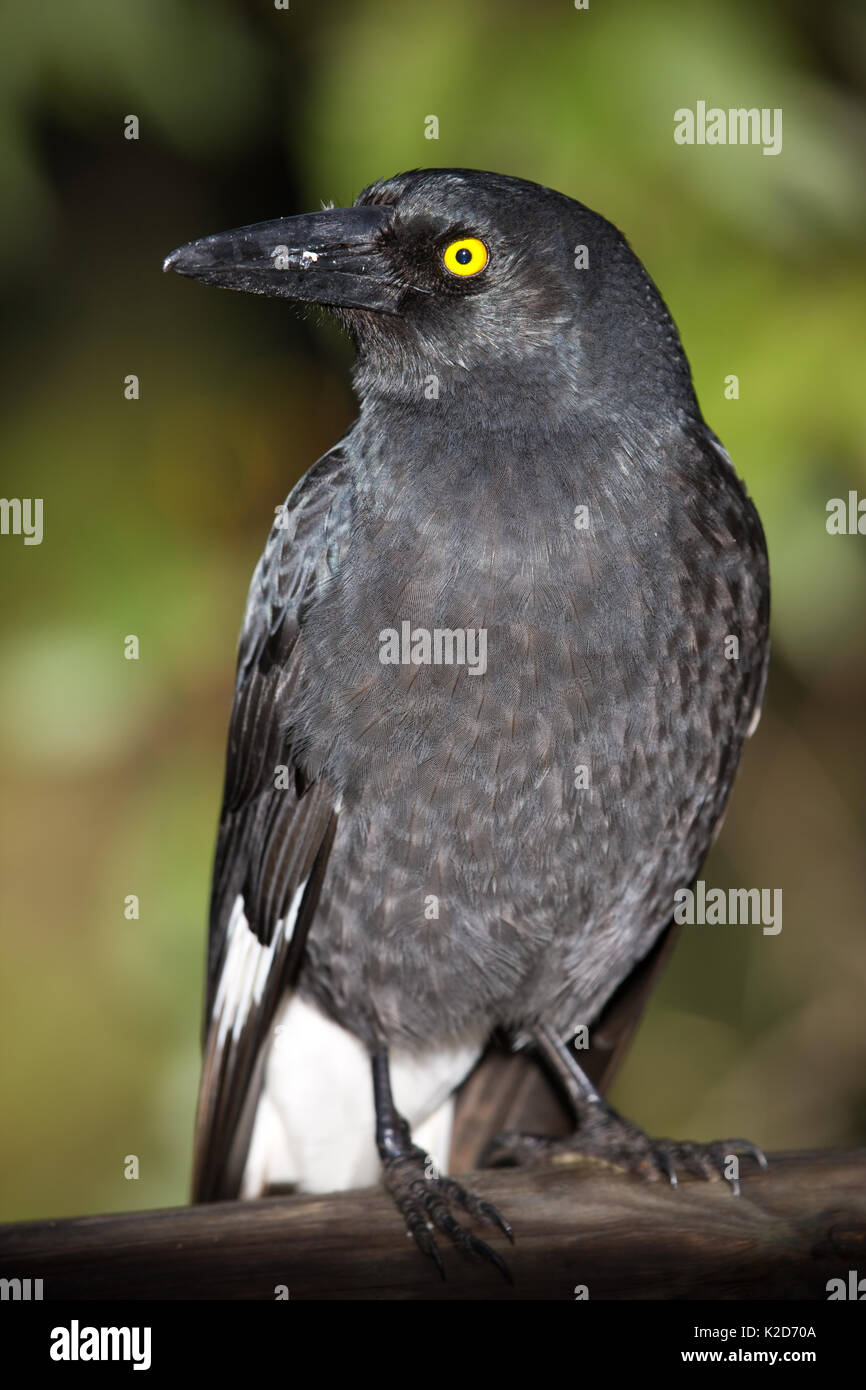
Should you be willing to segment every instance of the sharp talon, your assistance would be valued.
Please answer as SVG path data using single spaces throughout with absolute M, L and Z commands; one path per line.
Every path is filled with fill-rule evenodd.
M 726 1162 L 732 1154 L 749 1154 L 762 1169 L 769 1165 L 761 1149 L 749 1140 L 741 1139 L 703 1143 L 665 1139 L 653 1140 L 643 1131 L 608 1108 L 596 1106 L 594 1110 L 580 1115 L 578 1130 L 568 1138 L 552 1141 L 523 1136 L 525 1146 L 531 1141 L 534 1152 L 517 1156 L 518 1161 L 534 1161 L 546 1157 L 554 1162 L 566 1162 L 569 1156 L 593 1158 L 622 1169 L 646 1181 L 658 1181 L 665 1177 L 673 1190 L 679 1187 L 679 1172 L 684 1171 L 703 1180 L 730 1182 L 733 1196 L 741 1196 L 740 1178 L 730 1179 L 725 1174 Z M 513 1154 L 517 1148 L 514 1134 L 498 1138 L 510 1140 Z
M 422 1253 L 430 1258 L 436 1266 L 442 1279 L 446 1278 L 443 1262 L 436 1241 L 429 1233 L 433 1228 L 424 1223 L 420 1226 L 416 1225 L 414 1230 L 411 1223 L 407 1226 L 407 1233 L 413 1239 Z
M 513 1243 L 512 1229 L 492 1203 L 486 1201 L 448 1177 L 422 1178 L 420 1172 L 425 1159 L 421 1152 L 410 1148 L 407 1152 L 388 1160 L 384 1165 L 385 1184 L 402 1215 L 409 1232 L 423 1253 L 433 1260 L 442 1279 L 446 1279 L 445 1267 L 433 1231 L 443 1234 L 467 1257 L 477 1256 L 494 1265 L 506 1280 L 513 1282 L 510 1270 L 496 1251 L 455 1219 L 451 1209 L 456 1204 L 477 1220 L 486 1221 L 500 1229 Z
M 734 1151 L 738 1150 L 752 1157 L 760 1167 L 764 1169 L 768 1168 L 768 1161 L 766 1156 L 761 1148 L 753 1142 L 746 1139 L 736 1139 L 728 1142 L 726 1146 L 730 1151 Z
M 472 1236 L 468 1247 L 471 1252 L 486 1259 L 494 1265 L 508 1282 L 513 1284 L 514 1280 L 508 1267 L 504 1260 L 485 1242 L 476 1237 Z
M 496 1224 L 513 1246 L 515 1239 L 513 1230 L 509 1223 L 502 1218 L 501 1218 L 497 1212 L 497 1219 Z
M 506 1236 L 513 1245 L 514 1239 L 513 1231 L 510 1225 L 502 1216 L 493 1204 L 486 1202 L 481 1203 L 480 1210 L 487 1220 L 492 1224 L 496 1225 Z
M 678 1180 L 676 1170 L 676 1166 L 670 1153 L 663 1149 L 657 1149 L 655 1155 L 656 1159 L 659 1165 L 663 1170 L 668 1178 L 670 1186 L 675 1189 L 678 1185 Z

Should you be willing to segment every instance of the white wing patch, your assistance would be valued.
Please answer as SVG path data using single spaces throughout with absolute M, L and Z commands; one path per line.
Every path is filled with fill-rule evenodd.
M 251 930 L 245 917 L 243 897 L 239 894 L 234 903 L 227 928 L 228 945 L 212 1013 L 212 1023 L 218 1028 L 217 1045 L 221 1050 L 231 1032 L 233 1041 L 237 1041 L 253 1006 L 260 1003 L 272 964 L 281 940 L 290 941 L 296 924 L 298 911 L 305 887 L 306 882 L 297 889 L 285 918 L 278 922 L 270 945 L 263 945 Z

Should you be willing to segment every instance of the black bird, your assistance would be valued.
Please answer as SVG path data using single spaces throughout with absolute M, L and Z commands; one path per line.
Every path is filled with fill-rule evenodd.
M 724 449 L 702 418 L 676 328 L 653 282 L 614 225 L 550 188 L 479 170 L 422 170 L 373 184 L 353 204 L 210 236 L 174 251 L 165 267 L 214 285 L 329 306 L 354 339 L 360 414 L 349 431 L 293 488 L 256 567 L 243 626 L 212 894 L 204 1066 L 197 1121 L 194 1191 L 198 1201 L 257 1194 L 284 1183 L 320 1191 L 374 1181 L 379 1169 L 417 1243 L 441 1265 L 433 1230 L 505 1267 L 455 1211 L 511 1231 L 493 1207 L 438 1171 L 447 1158 L 454 1092 L 495 1032 L 546 1061 L 572 1106 L 578 1129 L 565 1140 L 507 1134 L 488 1147 L 493 1162 L 525 1162 L 570 1152 L 608 1160 L 653 1178 L 685 1169 L 720 1176 L 727 1154 L 761 1152 L 744 1140 L 701 1145 L 652 1140 L 606 1105 L 568 1044 L 654 960 L 673 912 L 675 891 L 693 880 L 721 819 L 744 742 L 758 719 L 768 660 L 769 577 L 762 525 Z

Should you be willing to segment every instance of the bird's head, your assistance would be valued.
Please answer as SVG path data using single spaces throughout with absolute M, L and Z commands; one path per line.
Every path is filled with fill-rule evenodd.
M 494 173 L 456 170 L 418 170 L 370 185 L 351 206 L 263 222 L 192 242 L 169 255 L 163 268 L 222 287 L 327 306 L 350 331 L 358 348 L 358 381 L 361 392 L 415 399 L 432 377 L 445 387 L 471 384 L 480 375 L 504 392 L 531 393 L 539 406 L 601 396 L 614 380 L 621 394 L 638 396 L 650 378 L 663 374 L 690 394 L 689 371 L 673 324 L 655 287 L 617 229 L 590 209 L 546 187 Z

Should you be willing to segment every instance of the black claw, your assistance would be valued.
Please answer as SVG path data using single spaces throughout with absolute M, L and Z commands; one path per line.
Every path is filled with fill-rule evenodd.
M 412 1237 L 420 1251 L 434 1262 L 442 1279 L 445 1280 L 445 1270 L 437 1244 L 432 1234 L 432 1228 L 420 1214 L 417 1208 L 407 1196 L 395 1196 L 396 1203 L 405 1223 L 408 1234 Z
M 760 1167 L 764 1169 L 768 1168 L 768 1160 L 762 1149 L 751 1141 L 739 1139 L 741 1140 L 732 1141 L 732 1146 L 742 1150 L 756 1161 Z
M 486 1218 L 491 1224 L 495 1224 L 505 1235 L 512 1245 L 514 1243 L 514 1237 L 513 1230 L 509 1223 L 503 1218 L 496 1207 L 489 1203 L 485 1202 L 481 1204 L 483 1212 Z
M 512 1228 L 493 1204 L 476 1196 L 451 1179 L 440 1179 L 440 1186 L 444 1185 L 449 1196 L 460 1204 L 465 1211 L 476 1218 L 498 1227 L 507 1237 L 513 1245 L 514 1239 Z
M 652 1140 L 642 1131 L 605 1106 L 594 1106 L 591 1112 L 580 1115 L 581 1123 L 576 1133 L 562 1141 L 511 1132 L 498 1135 L 488 1143 L 483 1157 L 508 1158 L 514 1163 L 535 1163 L 567 1154 L 597 1159 L 653 1182 L 664 1175 L 673 1189 L 679 1187 L 678 1169 L 683 1169 L 707 1181 L 724 1180 L 730 1184 L 732 1195 L 741 1196 L 740 1178 L 727 1178 L 724 1169 L 729 1154 L 740 1152 L 751 1156 L 762 1169 L 768 1166 L 767 1158 L 756 1144 L 744 1139 L 721 1141 L 705 1144 L 667 1140 Z
M 437 1268 L 441 1279 L 445 1281 L 446 1276 L 443 1262 L 435 1239 L 426 1232 L 426 1239 L 422 1240 L 418 1234 L 413 1235 L 416 1243 L 421 1251 L 430 1258 L 432 1259 Z
M 513 1282 L 510 1270 L 498 1254 L 485 1242 L 457 1222 L 442 1201 L 429 1194 L 427 1201 L 427 1207 L 438 1228 L 447 1234 L 463 1255 L 481 1257 L 494 1264 L 509 1282 Z M 469 1213 L 477 1216 L 482 1214 L 486 1207 L 495 1212 L 491 1204 L 483 1202 L 457 1184 L 447 1179 L 439 1181 L 445 1184 L 447 1195 L 457 1202 Z
M 513 1277 L 507 1264 L 492 1247 L 478 1237 L 470 1234 L 470 1243 L 469 1248 L 472 1253 L 486 1259 L 495 1266 L 510 1285 L 514 1283 Z
M 670 1186 L 675 1189 L 678 1185 L 678 1180 L 675 1163 L 669 1151 L 663 1148 L 655 1150 L 655 1155 L 656 1159 L 668 1178 Z
M 494 1206 L 447 1177 L 432 1179 L 422 1176 L 425 1157 L 419 1152 L 411 1151 L 385 1162 L 385 1181 L 411 1235 L 422 1252 L 433 1260 L 442 1278 L 446 1278 L 445 1269 L 433 1231 L 442 1232 L 465 1256 L 482 1258 L 495 1266 L 507 1281 L 513 1282 L 509 1267 L 490 1246 L 457 1221 L 449 1209 L 449 1203 L 457 1204 L 471 1216 L 497 1226 L 513 1242 L 511 1228 Z

